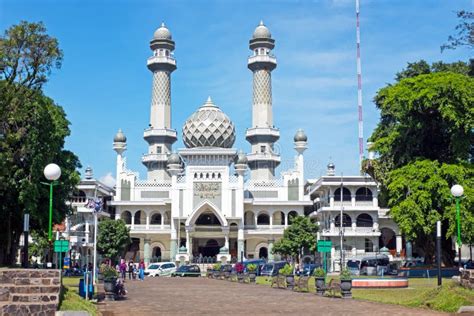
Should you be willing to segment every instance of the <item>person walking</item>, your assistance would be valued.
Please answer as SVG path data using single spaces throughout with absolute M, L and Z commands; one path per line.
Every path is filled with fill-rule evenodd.
M 126 276 L 126 273 L 127 267 L 124 259 L 121 259 L 121 262 L 119 268 L 122 280 L 125 280 Z
M 130 260 L 128 265 L 129 279 L 132 280 L 133 278 L 134 264 L 132 260 Z
M 144 275 L 145 265 L 142 259 L 139 264 L 139 278 L 142 282 L 144 279 Z

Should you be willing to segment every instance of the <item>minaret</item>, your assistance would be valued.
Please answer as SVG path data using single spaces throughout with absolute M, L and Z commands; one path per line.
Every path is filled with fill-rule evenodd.
M 279 130 L 273 126 L 271 72 L 276 68 L 277 64 L 276 59 L 271 52 L 275 45 L 270 32 L 263 22 L 261 22 L 254 32 L 252 38 L 249 42 L 249 48 L 254 52 L 248 59 L 248 67 L 253 73 L 253 95 L 252 118 L 252 127 L 246 130 L 246 139 L 251 145 L 251 152 L 248 156 L 248 162 L 251 173 L 250 175 L 252 180 L 269 180 L 274 178 L 275 173 L 275 169 L 280 163 L 280 158 L 279 154 L 274 152 L 274 143 L 280 138 Z
M 144 133 L 144 139 L 149 143 L 149 152 L 142 157 L 142 163 L 148 168 L 148 180 L 169 180 L 170 176 L 166 170 L 166 164 L 168 156 L 172 150 L 172 144 L 177 140 L 177 131 L 171 128 L 171 74 L 176 68 L 176 61 L 173 56 L 173 52 L 175 48 L 175 43 L 168 28 L 162 23 L 160 27 L 155 31 L 153 38 L 150 43 L 150 47 L 154 54 L 147 61 L 147 66 L 149 70 L 153 72 L 150 124 Z
M 116 194 L 115 199 L 119 201 L 121 200 L 121 187 L 122 183 L 121 174 L 124 170 L 124 160 L 123 153 L 127 150 L 127 145 L 126 143 L 127 139 L 121 129 L 119 129 L 113 140 L 113 149 L 117 152 L 116 167 Z

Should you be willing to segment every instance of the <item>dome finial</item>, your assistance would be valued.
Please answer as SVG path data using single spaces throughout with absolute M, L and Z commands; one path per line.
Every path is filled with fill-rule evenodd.
M 162 27 L 166 27 L 164 21 L 162 21 L 161 26 Z
M 203 105 L 203 107 L 216 107 L 216 106 L 213 102 L 210 96 L 209 95 L 206 101 Z
M 264 26 L 263 20 L 260 20 L 259 26 Z

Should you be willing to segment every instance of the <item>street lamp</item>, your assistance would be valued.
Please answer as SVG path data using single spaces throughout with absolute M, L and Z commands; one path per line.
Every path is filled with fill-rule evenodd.
M 458 246 L 459 264 L 460 268 L 462 266 L 461 259 L 461 248 L 462 244 L 461 239 L 460 215 L 460 200 L 464 192 L 464 190 L 462 186 L 457 184 L 452 186 L 451 191 L 452 195 L 455 197 L 456 205 L 456 211 L 457 231 L 457 242 Z
M 50 190 L 49 217 L 49 223 L 48 238 L 50 246 L 50 258 L 48 259 L 52 260 L 52 217 L 53 195 L 53 186 L 58 184 L 57 180 L 58 180 L 61 175 L 61 170 L 59 166 L 53 163 L 47 165 L 44 169 L 44 175 L 46 179 L 50 181 L 49 183 L 42 183 L 50 186 Z

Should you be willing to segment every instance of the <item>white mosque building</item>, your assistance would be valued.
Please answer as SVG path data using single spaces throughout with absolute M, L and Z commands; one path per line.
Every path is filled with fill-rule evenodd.
M 139 179 L 138 173 L 128 170 L 126 157 L 127 139 L 120 129 L 114 138 L 113 147 L 117 154 L 115 194 L 110 204 L 115 210 L 111 217 L 124 220 L 129 227 L 133 241 L 126 255 L 127 259 L 143 259 L 147 263 L 157 260 L 192 261 L 198 258 L 212 258 L 226 262 L 249 258 L 275 259 L 271 252 L 274 242 L 283 236 L 283 232 L 294 216 L 310 216 L 320 222 L 321 230 L 318 237 L 333 240 L 333 259 L 338 256 L 338 211 L 341 203 L 345 205 L 343 220 L 346 227 L 344 248 L 350 256 L 360 256 L 379 251 L 379 239 L 397 255 L 403 251 L 397 227 L 378 206 L 376 184 L 370 177 L 344 177 L 342 193 L 343 201 L 339 203 L 341 179 L 334 176 L 334 166 L 329 166 L 329 175 L 317 180 L 306 181 L 304 175 L 304 152 L 307 147 L 307 137 L 302 129 L 297 131 L 294 137 L 295 160 L 292 168 L 277 174 L 276 169 L 280 163 L 280 154 L 273 149 L 281 134 L 273 123 L 271 74 L 278 64 L 272 52 L 275 42 L 268 28 L 260 22 L 248 43 L 252 54 L 248 59 L 248 67 L 253 75 L 252 125 L 245 132 L 246 139 L 250 144 L 251 152 L 245 153 L 233 147 L 236 133 L 233 122 L 210 98 L 189 117 L 182 127 L 182 137 L 185 147 L 174 151 L 172 147 L 177 139 L 177 132 L 171 125 L 171 74 L 178 67 L 173 54 L 175 43 L 168 28 L 163 24 L 155 32 L 150 44 L 152 55 L 146 63 L 153 76 L 151 107 L 149 127 L 144 133 L 144 138 L 148 144 L 148 152 L 142 156 L 142 163 L 147 167 L 147 179 Z M 381 237 L 385 229 L 389 230 L 385 241 Z

